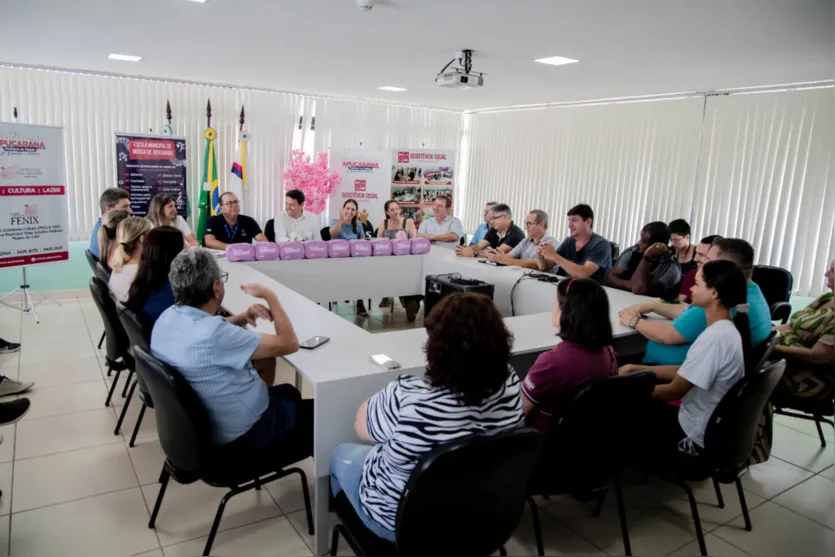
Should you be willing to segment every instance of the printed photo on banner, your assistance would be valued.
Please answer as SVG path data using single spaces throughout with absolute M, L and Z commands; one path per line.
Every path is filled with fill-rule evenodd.
M 453 192 L 452 188 L 423 188 L 422 193 L 422 204 L 433 204 L 439 195 L 444 195 L 448 197 L 454 201 L 453 196 Z
M 188 218 L 186 139 L 167 136 L 159 136 L 116 133 L 117 186 L 129 192 L 132 212 L 138 216 L 146 216 L 151 199 L 159 193 L 166 193 L 174 198 L 178 216 Z
M 392 187 L 391 199 L 400 203 L 420 203 L 421 197 L 421 189 L 417 187 L 408 186 L 406 187 Z
M 392 182 L 400 184 L 419 184 L 423 182 L 423 169 L 416 167 L 393 166 L 392 169 Z
M 422 221 L 424 217 L 421 207 L 417 205 L 405 205 L 399 204 L 401 210 L 401 214 L 404 221 L 411 218 L 415 223 L 417 227 Z

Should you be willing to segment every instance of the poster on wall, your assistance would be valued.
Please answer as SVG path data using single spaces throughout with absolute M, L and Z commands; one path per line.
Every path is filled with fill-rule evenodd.
M 384 217 L 384 203 L 389 199 L 390 185 L 391 150 L 362 150 L 358 149 L 348 150 L 335 149 L 330 151 L 329 161 L 330 168 L 341 176 L 342 180 L 330 196 L 328 204 L 328 220 L 339 217 L 344 202 L 349 198 L 357 201 L 361 220 L 370 222 L 374 228 Z
M 173 197 L 178 215 L 188 218 L 186 139 L 167 136 L 160 136 L 116 133 L 117 186 L 129 192 L 132 212 L 138 216 L 146 216 L 152 198 L 159 193 L 167 193 Z
M 12 123 L 0 123 L 0 268 L 25 266 L 69 260 L 68 239 L 68 210 L 63 129 L 58 127 L 29 125 Z
M 433 217 L 434 213 L 432 206 L 439 195 L 445 195 L 453 199 L 455 174 L 456 150 L 415 149 L 413 150 L 396 150 L 392 158 L 391 175 L 391 199 L 397 201 L 405 217 L 413 219 L 418 227 L 423 220 Z

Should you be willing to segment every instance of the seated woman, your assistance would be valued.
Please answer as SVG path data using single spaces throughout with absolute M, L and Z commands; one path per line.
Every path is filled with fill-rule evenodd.
M 379 238 L 387 238 L 391 240 L 406 238 L 410 239 L 416 237 L 417 231 L 414 222 L 411 218 L 403 218 L 401 209 L 396 201 L 392 200 L 387 200 L 384 205 L 384 210 L 386 217 L 379 225 L 376 235 Z M 422 296 L 405 296 L 401 298 L 401 302 L 407 310 L 407 317 L 409 317 L 409 321 L 414 321 L 417 313 Z M 379 305 L 380 308 L 388 307 L 390 303 L 390 298 L 384 298 Z
M 362 224 L 358 219 L 358 205 L 356 201 L 352 199 L 347 199 L 343 204 L 339 218 L 335 218 L 330 221 L 329 238 L 324 239 L 342 239 L 346 240 L 365 239 L 365 232 Z M 362 300 L 356 300 L 356 314 L 362 316 L 369 316 Z M 323 237 L 326 234 L 323 228 Z
M 395 521 L 399 502 L 411 473 L 421 456 L 442 444 L 479 433 L 517 428 L 524 424 L 518 377 L 509 365 L 512 336 L 505 326 L 502 317 L 490 299 L 482 295 L 469 293 L 456 293 L 443 298 L 426 319 L 428 339 L 424 348 L 427 358 L 425 377 L 402 375 L 360 406 L 355 422 L 355 431 L 361 440 L 372 444 L 343 443 L 335 448 L 330 459 L 331 488 L 334 496 L 343 491 L 365 525 L 378 536 L 390 541 L 395 539 Z
M 828 267 L 826 274 L 826 285 L 831 291 L 820 296 L 805 308 L 793 314 L 789 323 L 776 327 L 781 334 L 774 355 L 786 358 L 787 368 L 775 390 L 775 401 L 790 398 L 814 399 L 831 403 L 835 389 L 835 374 L 832 369 L 835 358 L 835 291 L 835 260 Z
M 183 236 L 181 230 L 168 226 L 161 226 L 150 231 L 145 240 L 136 276 L 130 287 L 126 306 L 136 313 L 150 332 L 153 325 L 162 313 L 175 303 L 173 291 L 168 277 L 172 261 L 183 249 Z
M 652 370 L 659 379 L 667 382 L 657 385 L 653 393 L 654 403 L 646 409 L 645 423 L 638 441 L 645 457 L 654 462 L 668 463 L 675 462 L 684 470 L 701 471 L 704 465 L 704 438 L 706 427 L 715 408 L 723 397 L 745 373 L 745 360 L 750 352 L 751 345 L 747 302 L 747 283 L 741 268 L 733 261 L 717 260 L 704 264 L 698 271 L 692 293 L 693 304 L 704 309 L 708 325 L 689 349 L 685 360 L 681 366 L 663 365 L 658 366 L 626 365 L 618 370 L 622 374 L 640 370 Z M 680 408 L 665 402 L 681 400 Z M 736 309 L 736 315 L 731 319 L 732 309 Z
M 151 229 L 151 223 L 146 218 L 130 216 L 119 224 L 116 236 L 117 247 L 112 262 L 112 271 L 109 283 L 111 294 L 116 301 L 124 303 L 127 299 L 130 287 L 136 276 L 142 252 L 142 247 L 146 236 Z
M 158 193 L 151 201 L 148 212 L 147 217 L 155 227 L 168 226 L 173 227 L 180 231 L 183 237 L 185 244 L 189 246 L 198 246 L 199 244 L 187 222 L 182 216 L 178 215 L 174 198 L 170 195 L 165 193 Z
M 98 237 L 100 260 L 107 269 L 112 269 L 112 264 L 118 244 L 116 241 L 116 235 L 119 224 L 131 215 L 127 210 L 113 209 L 104 214 L 101 227 L 99 228 Z
M 551 350 L 540 355 L 528 373 L 522 385 L 523 407 L 529 424 L 547 436 L 559 420 L 565 407 L 584 384 L 591 380 L 604 379 L 618 373 L 616 356 L 612 348 L 613 337 L 610 317 L 608 297 L 602 286 L 594 279 L 566 279 L 557 284 L 557 293 L 552 314 L 552 322 L 562 340 Z

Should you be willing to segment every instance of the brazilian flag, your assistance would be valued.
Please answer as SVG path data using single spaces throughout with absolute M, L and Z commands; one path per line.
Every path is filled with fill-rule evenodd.
M 208 216 L 220 215 L 217 164 L 214 144 L 216 139 L 216 131 L 210 127 L 205 130 L 204 135 L 206 142 L 204 151 L 203 178 L 203 190 L 200 196 L 198 220 L 196 230 L 196 238 L 201 245 L 203 241 Z

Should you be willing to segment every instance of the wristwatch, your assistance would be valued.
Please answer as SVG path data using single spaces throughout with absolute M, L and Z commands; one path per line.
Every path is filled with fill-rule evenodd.
M 472 249 L 473 253 L 473 257 L 476 258 L 478 257 L 478 253 L 479 253 L 477 249 L 475 248 Z
M 635 329 L 638 322 L 644 316 L 638 315 L 632 317 L 629 322 L 628 325 L 631 329 Z

